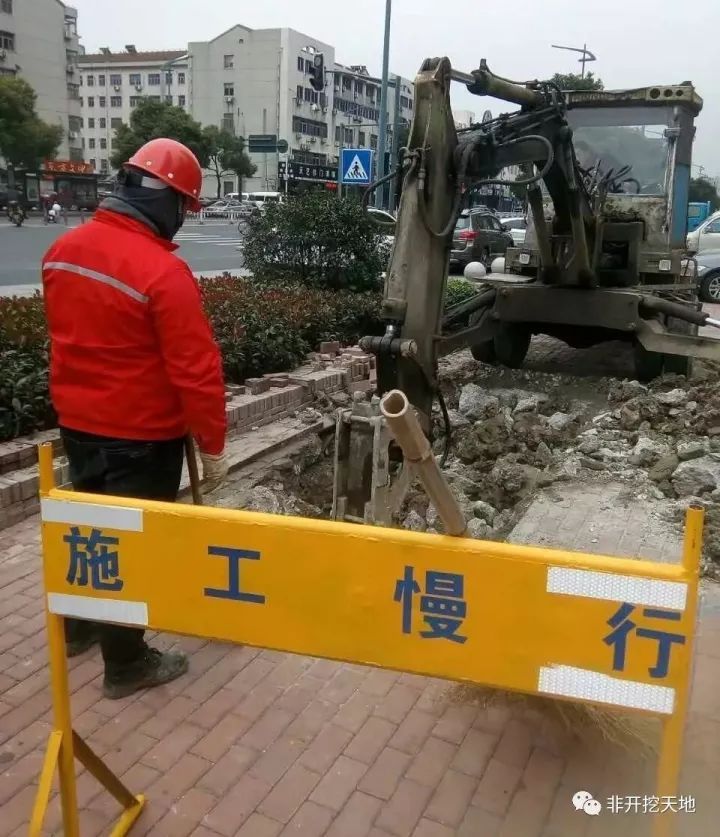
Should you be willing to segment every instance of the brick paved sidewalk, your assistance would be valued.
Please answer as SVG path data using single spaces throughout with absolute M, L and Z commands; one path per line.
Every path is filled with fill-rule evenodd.
M 285 835 L 345 837 L 635 837 L 646 833 L 650 818 L 639 815 L 589 817 L 572 809 L 570 797 L 581 788 L 599 797 L 650 793 L 654 765 L 605 742 L 575 742 L 553 721 L 526 709 L 482 708 L 458 697 L 457 687 L 425 678 L 179 637 L 177 644 L 192 652 L 191 673 L 180 681 L 125 701 L 110 702 L 101 697 L 99 655 L 91 653 L 72 662 L 71 678 L 76 729 L 135 792 L 146 792 L 150 802 L 132 834 L 263 837 Z M 34 517 L 0 535 L 0 835 L 24 835 L 48 732 L 50 703 L 39 571 L 39 523 Z M 682 791 L 697 798 L 698 813 L 683 815 L 679 837 L 714 834 L 720 811 L 720 611 L 712 593 L 703 616 Z M 77 782 L 84 835 L 106 834 L 117 811 L 114 803 L 84 771 Z M 48 833 L 60 833 L 59 805 L 49 811 Z M 165 648 L 177 640 L 162 636 L 159 641 Z

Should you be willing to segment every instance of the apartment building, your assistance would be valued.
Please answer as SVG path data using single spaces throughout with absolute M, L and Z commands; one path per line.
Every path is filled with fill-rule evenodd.
M 133 110 L 143 97 L 159 102 L 164 101 L 183 108 L 189 108 L 190 79 L 187 52 L 182 50 L 139 52 L 134 45 L 128 45 L 123 52 L 113 52 L 104 47 L 99 53 L 79 55 L 79 98 L 83 123 L 82 145 L 85 160 L 100 174 L 109 174 L 111 170 L 110 159 L 113 148 L 115 129 L 123 122 L 128 124 Z
M 243 185 L 244 190 L 271 190 L 283 188 L 280 173 L 290 171 L 294 180 L 319 181 L 337 180 L 338 157 L 342 147 L 377 147 L 379 141 L 380 79 L 371 76 L 365 66 L 345 66 L 336 62 L 334 46 L 289 28 L 254 30 L 238 24 L 209 42 L 191 42 L 188 47 L 191 79 L 190 113 L 203 124 L 215 124 L 241 136 L 272 134 L 288 142 L 288 154 L 251 154 L 258 172 Z M 388 103 L 390 134 L 388 149 L 391 144 L 393 126 L 411 118 L 413 103 L 413 86 L 410 80 L 394 77 Z M 312 90 L 309 79 L 314 57 L 317 52 L 323 53 L 327 73 L 325 91 Z M 210 195 L 215 187 L 215 180 L 208 177 L 206 191 Z M 226 185 L 228 192 L 235 189 L 231 180 Z
M 77 11 L 59 0 L 0 0 L 0 75 L 12 75 L 25 79 L 37 93 L 36 109 L 39 117 L 49 123 L 61 125 L 64 130 L 63 139 L 57 155 L 60 159 L 83 160 L 81 140 L 81 117 L 78 60 L 82 51 L 77 32 Z

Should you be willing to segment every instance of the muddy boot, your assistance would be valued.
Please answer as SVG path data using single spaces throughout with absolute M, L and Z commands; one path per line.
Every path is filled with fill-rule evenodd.
M 154 687 L 170 682 L 185 673 L 188 669 L 188 657 L 181 652 L 167 652 L 163 653 L 153 648 L 147 648 L 140 659 L 127 665 L 107 664 L 103 685 L 104 696 L 110 699 L 118 699 L 126 697 L 141 689 Z

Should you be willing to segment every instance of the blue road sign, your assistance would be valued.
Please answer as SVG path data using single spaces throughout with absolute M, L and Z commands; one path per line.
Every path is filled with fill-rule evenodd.
M 353 149 L 344 148 L 342 151 L 341 166 L 342 178 L 342 183 L 349 185 L 369 185 L 372 181 L 372 165 L 373 151 L 369 149 Z

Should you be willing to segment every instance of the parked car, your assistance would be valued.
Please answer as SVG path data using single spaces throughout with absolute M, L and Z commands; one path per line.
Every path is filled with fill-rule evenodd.
M 699 253 L 696 258 L 697 263 L 698 281 L 698 293 L 701 300 L 705 302 L 720 304 L 720 249 L 710 250 Z
M 512 236 L 514 247 L 520 247 L 524 244 L 525 240 L 528 223 L 524 217 L 519 216 L 517 217 L 500 218 L 501 223 L 505 229 Z
M 368 207 L 367 212 L 380 229 L 385 234 L 383 240 L 387 245 L 392 246 L 394 242 L 396 222 L 396 218 L 389 212 L 373 207 Z
M 459 266 L 463 268 L 473 261 L 482 262 L 489 271 L 493 258 L 505 254 L 506 250 L 514 244 L 512 236 L 505 229 L 499 218 L 486 209 L 477 210 L 473 209 L 463 211 L 457 221 L 454 232 L 450 260 L 451 266 Z
M 709 250 L 713 250 L 720 249 L 720 212 L 716 212 L 708 218 L 695 230 L 688 234 L 686 243 L 688 252 L 693 253 L 700 253 Z
M 219 200 L 205 208 L 205 215 L 209 217 L 225 217 L 229 216 L 230 212 L 238 211 L 241 206 L 241 201 L 235 201 Z
M 255 204 L 262 210 L 265 204 L 265 203 L 274 202 L 282 202 L 283 199 L 280 192 L 274 191 L 263 191 L 261 192 L 254 192 L 249 194 L 248 199 Z

